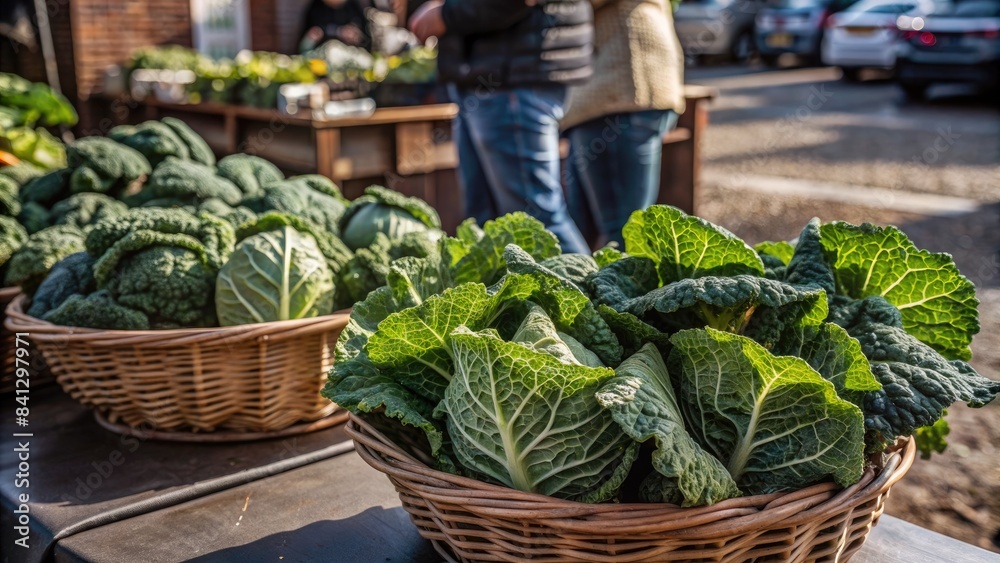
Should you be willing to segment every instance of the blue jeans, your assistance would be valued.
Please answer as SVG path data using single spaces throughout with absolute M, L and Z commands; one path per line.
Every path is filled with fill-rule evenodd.
M 536 218 L 557 236 L 565 253 L 589 253 L 588 246 L 569 214 L 560 181 L 559 122 L 563 115 L 567 88 L 557 85 L 540 87 L 491 90 L 484 88 L 458 88 L 451 84 L 449 91 L 453 101 L 459 105 L 459 114 L 454 123 L 454 138 L 458 148 L 459 164 L 459 182 L 464 196 L 465 214 L 482 224 L 487 220 L 516 211 L 523 211 Z
M 573 127 L 565 133 L 570 142 L 566 179 L 567 199 L 571 216 L 587 241 L 599 247 L 614 240 L 623 250 L 622 229 L 632 213 L 656 203 L 658 194 L 663 135 L 676 125 L 678 114 L 670 110 L 648 110 L 605 116 Z

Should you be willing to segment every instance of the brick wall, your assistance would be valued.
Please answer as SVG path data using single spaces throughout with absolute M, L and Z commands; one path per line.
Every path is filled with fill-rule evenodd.
M 303 18 L 311 0 L 249 0 L 251 23 L 251 41 L 253 50 L 270 51 L 292 54 L 297 52 Z
M 291 54 L 298 52 L 299 35 L 302 30 L 302 22 L 311 0 L 283 0 L 281 4 L 275 21 L 276 33 L 279 42 L 278 51 Z
M 259 51 L 277 51 L 277 42 L 273 32 L 277 10 L 276 5 L 280 0 L 248 0 L 250 11 L 251 43 L 251 49 Z
M 73 14 L 73 44 L 76 57 L 77 81 L 80 97 L 84 100 L 92 93 L 98 90 L 104 70 L 110 65 L 123 63 L 134 49 L 150 45 L 177 44 L 191 46 L 191 29 L 190 6 L 189 0 L 134 0 L 122 1 L 74 0 L 72 4 Z
M 124 63 L 135 48 L 151 45 L 175 44 L 191 46 L 190 0 L 73 0 L 71 4 L 72 40 L 75 62 L 77 94 L 80 104 L 81 123 L 79 128 L 85 132 L 95 132 L 100 110 L 87 102 L 90 97 L 101 90 L 104 72 L 108 66 Z
M 69 99 L 76 102 L 81 116 L 79 131 L 86 133 L 99 132 L 97 125 L 107 104 L 91 103 L 90 97 L 102 89 L 103 75 L 108 66 L 125 63 L 133 50 L 144 46 L 174 44 L 192 46 L 190 0 L 46 0 L 62 88 Z M 292 53 L 296 51 L 301 21 L 310 0 L 243 0 L 248 2 L 251 26 L 251 45 L 253 49 Z M 44 63 L 39 48 L 35 53 L 20 48 L 14 61 L 9 60 L 11 50 L 2 51 L 4 69 L 21 72 L 33 79 L 44 81 Z

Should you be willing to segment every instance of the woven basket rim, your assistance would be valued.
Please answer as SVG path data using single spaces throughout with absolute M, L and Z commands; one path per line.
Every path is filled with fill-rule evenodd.
M 733 498 L 712 505 L 686 508 L 666 503 L 611 503 L 589 504 L 525 492 L 436 470 L 411 456 L 352 412 L 345 429 L 355 442 L 357 452 L 373 468 L 389 476 L 390 480 L 421 481 L 414 489 L 427 500 L 458 501 L 470 512 L 485 516 L 517 518 L 527 521 L 543 521 L 556 532 L 576 533 L 590 531 L 598 527 L 609 532 L 654 533 L 668 531 L 675 537 L 699 537 L 707 533 L 741 534 L 759 531 L 764 528 L 802 524 L 850 509 L 886 491 L 904 476 L 915 458 L 916 448 L 912 438 L 900 439 L 883 458 L 882 468 L 867 467 L 859 483 L 843 488 L 829 481 L 794 491 Z
M 111 343 L 120 343 L 124 340 L 139 342 L 147 341 L 172 346 L 181 341 L 199 342 L 206 339 L 234 342 L 266 336 L 274 339 L 278 334 L 283 338 L 298 335 L 297 329 L 312 331 L 330 326 L 345 327 L 350 317 L 350 309 L 338 311 L 328 315 L 299 319 L 239 325 L 234 326 L 151 330 L 133 330 L 97 329 L 57 325 L 28 315 L 23 309 L 29 297 L 21 293 L 8 304 L 5 311 L 7 329 L 32 333 L 33 337 L 40 336 L 70 338 L 74 340 L 86 340 L 95 345 L 104 341 Z

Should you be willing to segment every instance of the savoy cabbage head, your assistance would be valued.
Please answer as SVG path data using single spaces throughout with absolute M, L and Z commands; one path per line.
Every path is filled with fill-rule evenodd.
M 302 233 L 285 224 L 275 229 L 250 236 L 239 243 L 229 259 L 219 272 L 215 288 L 216 309 L 220 325 L 227 326 L 304 318 L 327 314 L 332 311 L 334 288 L 332 274 L 314 238 L 309 233 Z
M 416 198 L 407 197 L 399 193 L 380 186 L 372 186 L 367 188 L 364 195 L 354 200 L 340 218 L 339 227 L 342 240 L 353 250 L 370 246 L 374 241 L 378 233 L 382 233 L 392 241 L 414 232 L 425 233 L 435 240 L 441 237 L 441 224 L 437 212 L 425 202 Z

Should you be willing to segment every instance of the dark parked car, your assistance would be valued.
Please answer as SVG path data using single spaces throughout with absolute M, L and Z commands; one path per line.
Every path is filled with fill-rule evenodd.
M 928 85 L 937 82 L 958 82 L 973 83 L 994 91 L 1000 96 L 1000 0 L 961 0 L 926 17 L 901 18 L 898 22 L 901 38 L 897 53 L 897 74 L 899 83 L 909 98 L 924 99 Z
M 825 27 L 830 16 L 844 10 L 853 4 L 858 0 L 768 0 L 767 4 L 758 14 L 755 24 L 755 33 L 756 45 L 763 61 L 769 64 L 774 64 L 780 55 L 789 53 L 808 58 L 811 62 L 818 62 Z

